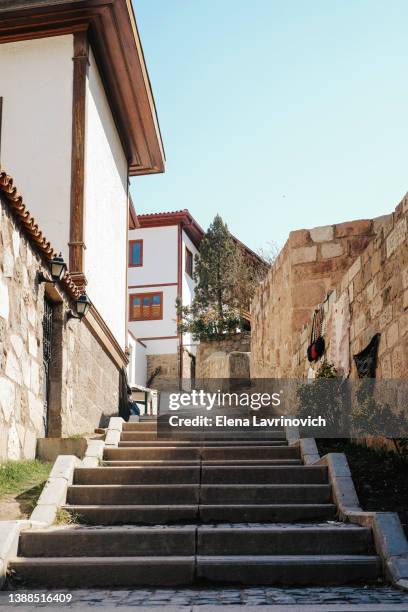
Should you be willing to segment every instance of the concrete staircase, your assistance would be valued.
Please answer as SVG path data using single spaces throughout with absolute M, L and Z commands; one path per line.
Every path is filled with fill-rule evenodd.
M 277 585 L 320 585 L 375 581 L 380 576 L 380 562 L 373 549 L 371 530 L 335 522 L 336 512 L 326 467 L 302 465 L 298 447 L 289 447 L 282 431 L 273 432 L 271 439 L 231 441 L 227 439 L 178 441 L 157 439 L 156 420 L 143 420 L 138 423 L 125 423 L 119 447 L 106 449 L 103 467 L 76 469 L 73 483 L 68 490 L 66 510 L 80 517 L 81 525 L 26 531 L 21 534 L 18 557 L 9 564 L 16 577 L 28 585 L 61 587 L 163 585 L 185 585 L 199 582 Z

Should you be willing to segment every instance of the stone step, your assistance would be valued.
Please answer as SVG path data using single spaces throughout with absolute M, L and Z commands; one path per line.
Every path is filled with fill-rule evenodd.
M 273 504 L 297 503 L 310 504 L 312 503 L 323 504 L 331 502 L 331 486 L 327 484 L 320 485 L 310 484 L 305 485 L 301 484 L 284 485 L 280 484 L 263 485 L 243 484 L 227 485 L 222 484 L 220 485 L 202 485 L 200 489 L 200 503 L 205 504 Z
M 243 522 L 251 523 L 258 522 L 285 523 L 334 520 L 336 513 L 336 506 L 330 503 L 322 504 L 316 503 L 306 504 L 302 503 L 298 504 L 258 504 L 206 504 L 200 505 L 199 511 L 200 520 L 204 523 L 228 522 L 232 523 Z
M 196 554 L 196 528 L 193 524 L 185 526 L 133 527 L 99 528 L 54 528 L 50 530 L 37 530 L 21 532 L 18 555 L 24 557 L 81 557 L 85 556 L 98 557 L 165 556 L 171 555 L 180 556 L 188 556 Z
M 195 566 L 195 556 L 159 556 L 155 557 L 137 556 L 131 557 L 83 557 L 17 558 L 10 561 L 9 568 L 16 573 L 26 586 L 41 586 L 54 588 L 69 587 L 74 588 L 99 587 L 108 588 L 119 586 L 171 586 L 192 584 L 194 580 Z
M 214 523 L 219 522 L 228 523 L 247 522 L 294 523 L 301 522 L 334 520 L 336 515 L 336 508 L 334 504 L 260 504 L 250 505 L 246 504 L 200 505 L 196 504 L 184 505 L 106 505 L 73 505 L 64 505 L 66 510 L 77 516 L 82 523 L 96 525 L 141 524 L 152 525 L 182 523 Z
M 195 466 L 150 466 L 116 467 L 77 468 L 74 473 L 74 479 L 73 483 L 78 485 L 91 484 L 98 485 L 107 484 L 197 484 L 200 480 L 200 468 L 198 464 Z
M 280 432 L 261 435 L 233 435 L 227 432 L 224 435 L 215 433 L 205 435 L 203 434 L 189 434 L 188 436 L 174 433 L 173 435 L 166 437 L 163 432 L 158 434 L 156 431 L 131 431 L 123 430 L 121 436 L 122 441 L 166 441 L 164 440 L 175 441 L 177 440 L 182 441 L 216 441 L 220 442 L 224 441 L 245 443 L 248 441 L 255 441 L 259 440 L 261 442 L 280 440 L 286 441 L 286 435 L 284 432 Z
M 174 439 L 145 441 L 137 441 L 133 440 L 129 441 L 123 441 L 121 436 L 121 439 L 118 445 L 119 447 L 132 448 L 146 447 L 151 448 L 171 447 L 184 448 L 206 448 L 219 447 L 228 448 L 237 446 L 237 440 L 230 441 L 204 440 L 178 440 Z M 283 440 L 266 440 L 257 441 L 250 440 L 243 443 L 244 447 L 261 446 L 266 447 L 283 446 L 287 446 L 287 442 Z
M 221 583 L 232 583 L 246 585 L 335 585 L 376 581 L 380 575 L 381 565 L 379 558 L 373 555 L 298 555 L 286 556 L 198 556 L 196 574 L 198 579 Z
M 122 427 L 122 431 L 126 431 L 149 432 L 157 432 L 157 421 L 143 421 L 137 422 L 123 423 Z
M 67 503 L 78 505 L 104 505 L 123 504 L 154 505 L 173 504 L 177 505 L 196 504 L 269 504 L 298 503 L 302 504 L 319 503 L 329 503 L 331 499 L 331 485 L 304 484 L 284 485 L 280 484 L 268 485 L 207 485 L 175 484 L 126 485 L 120 484 L 104 484 L 102 485 L 72 485 L 68 487 L 67 496 Z
M 89 468 L 77 468 L 74 473 L 74 485 L 127 484 L 198 484 L 201 478 L 201 484 L 216 484 L 220 485 L 237 484 L 328 484 L 328 474 L 326 466 L 235 466 L 212 466 L 202 465 L 201 470 L 199 464 L 191 466 L 159 466 L 143 465 L 124 467 L 116 466 Z
M 22 557 L 11 560 L 9 566 L 27 586 L 74 587 L 157 586 L 187 585 L 193 583 L 195 578 L 218 583 L 250 585 L 258 584 L 269 585 L 337 585 L 350 583 L 373 582 L 379 578 L 381 565 L 378 557 L 373 555 L 334 555 L 250 556 L 167 556 L 153 557 L 149 556 L 113 557 L 46 557 L 26 558 Z
M 208 460 L 214 460 L 273 459 L 300 459 L 300 452 L 298 447 L 280 446 L 237 446 L 214 448 L 202 447 L 181 448 L 176 446 L 170 446 L 159 448 L 155 448 L 145 446 L 136 448 L 105 448 L 104 455 L 104 460 L 195 460 L 199 459 Z
M 73 485 L 68 487 L 67 496 L 67 503 L 78 505 L 111 505 L 118 504 L 161 505 L 165 504 L 174 505 L 190 505 L 199 503 L 199 486 L 188 484 L 172 484 L 170 485 Z
M 202 468 L 201 482 L 204 484 L 217 484 L 221 485 L 236 484 L 328 484 L 328 472 L 326 466 L 301 466 L 252 465 L 210 466 L 206 464 Z
M 202 526 L 198 527 L 197 534 L 197 554 L 214 556 L 223 554 L 234 555 L 315 555 L 363 554 L 371 552 L 372 546 L 371 530 L 356 526 L 338 525 L 332 527 L 328 525 L 314 526 L 309 525 L 295 526 L 282 525 L 276 526 L 272 524 L 259 526 L 254 525 L 242 526 L 218 524 L 220 525 Z
M 152 466 L 168 467 L 175 466 L 185 467 L 204 466 L 236 467 L 243 466 L 302 466 L 302 461 L 299 459 L 295 459 L 245 460 L 212 460 L 202 461 L 198 459 L 194 460 L 110 460 L 104 460 L 103 467 L 119 467 Z
M 372 548 L 371 530 L 355 526 L 285 526 L 279 525 L 245 526 L 221 525 L 206 526 L 186 525 L 181 526 L 93 528 L 79 527 L 71 528 L 53 528 L 46 530 L 22 531 L 20 538 L 18 555 L 22 557 L 97 557 L 166 556 L 170 555 L 183 556 L 197 555 L 222 556 L 227 550 L 229 555 L 312 555 L 367 554 Z

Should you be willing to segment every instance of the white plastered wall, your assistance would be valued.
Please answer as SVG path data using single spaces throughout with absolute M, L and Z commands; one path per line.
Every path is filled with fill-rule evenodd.
M 66 35 L 32 40 L 0 44 L 0 72 L 2 76 L 0 87 L 0 95 L 3 99 L 3 104 L 0 159 L 2 169 L 12 176 L 28 208 L 35 218 L 41 229 L 56 249 L 60 250 L 68 264 L 68 243 L 69 239 L 72 129 L 73 49 L 73 35 Z
M 127 370 L 128 374 L 128 380 L 131 386 L 137 385 L 146 386 L 147 374 L 146 346 L 138 341 L 136 339 L 131 333 L 128 337 L 129 357 L 129 362 Z
M 143 266 L 139 267 L 129 267 L 128 280 L 129 286 L 136 285 L 172 283 L 177 283 L 178 240 L 178 230 L 177 226 L 165 226 L 154 228 L 141 228 L 129 231 L 129 240 L 143 239 Z
M 170 354 L 177 353 L 178 340 L 173 337 L 177 335 L 176 310 L 178 262 L 178 226 L 164 226 L 155 228 L 141 228 L 129 231 L 129 240 L 143 239 L 143 265 L 139 267 L 129 267 L 128 274 L 128 294 L 159 292 L 163 292 L 163 319 L 152 321 L 129 321 L 129 330 L 138 338 L 160 338 L 156 340 L 143 340 L 147 347 L 146 354 Z
M 86 140 L 85 163 L 85 272 L 88 282 L 87 293 L 111 330 L 122 348 L 126 346 L 126 282 L 128 197 L 127 193 L 128 165 L 95 61 L 91 51 L 86 93 Z
M 196 283 L 186 272 L 186 247 L 193 255 L 194 267 L 195 265 L 195 256 L 198 252 L 198 250 L 192 242 L 184 230 L 183 229 L 182 236 L 182 299 L 183 305 L 191 305 L 193 300 Z M 183 334 L 183 344 L 186 349 L 194 355 L 196 352 L 196 343 L 193 339 L 191 334 Z

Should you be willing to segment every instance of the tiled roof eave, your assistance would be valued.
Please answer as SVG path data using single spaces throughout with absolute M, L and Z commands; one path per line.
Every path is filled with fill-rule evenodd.
M 4 171 L 0 171 L 0 194 L 8 205 L 11 213 L 35 251 L 48 263 L 57 253 L 40 229 L 34 218 L 26 207 L 22 196 L 18 191 L 11 176 Z M 61 282 L 61 284 L 71 298 L 78 298 L 80 293 L 69 272 L 66 273 Z

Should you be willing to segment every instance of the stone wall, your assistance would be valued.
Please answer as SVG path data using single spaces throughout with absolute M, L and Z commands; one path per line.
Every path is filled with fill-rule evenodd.
M 62 412 L 62 436 L 69 436 L 79 432 L 92 432 L 96 426 L 107 426 L 110 417 L 118 414 L 119 394 L 119 372 L 116 366 L 84 324 L 72 320 L 69 325 L 71 329 L 69 337 L 66 343 L 65 375 L 67 395 L 67 401 Z
M 92 432 L 95 427 L 106 422 L 109 415 L 117 414 L 119 371 L 92 334 L 84 321 L 66 320 L 66 312 L 74 306 L 61 288 L 48 283 L 38 284 L 37 273 L 49 274 L 47 266 L 20 230 L 10 212 L 7 204 L 1 200 L 0 221 L 0 459 L 34 458 L 37 438 L 44 436 L 44 408 L 43 319 L 45 293 L 53 305 L 54 316 L 48 421 L 50 436 L 67 436 L 75 434 Z
M 166 391 L 169 387 L 169 385 L 173 386 L 179 379 L 179 358 L 178 354 L 160 354 L 156 355 L 147 355 L 147 382 L 148 386 L 154 389 Z M 157 368 L 160 368 L 160 372 L 154 376 L 153 381 L 149 383 L 150 380 Z
M 288 240 L 268 274 L 257 290 L 251 305 L 252 324 L 251 357 L 251 376 L 255 378 L 290 377 L 294 375 L 295 363 L 295 354 L 298 347 L 299 337 L 305 324 L 309 323 L 313 315 L 313 307 L 324 300 L 329 290 L 333 288 L 356 258 L 374 238 L 375 233 L 381 222 L 377 220 L 357 220 L 357 221 L 295 231 L 290 233 Z
M 218 354 L 215 361 L 219 362 L 222 354 L 227 355 L 232 352 L 250 352 L 251 338 L 249 333 L 244 332 L 228 336 L 224 340 L 205 341 L 200 342 L 197 347 L 196 364 L 196 379 L 215 378 L 225 378 L 224 374 L 229 370 L 229 365 L 226 363 L 222 365 L 222 371 L 223 375 L 214 376 L 216 369 L 214 360 L 209 359 L 213 355 Z
M 408 196 L 404 196 L 394 213 L 383 218 L 377 224 L 376 237 L 356 259 L 337 284 L 325 307 L 326 314 L 325 337 L 327 349 L 325 357 L 330 361 L 342 372 L 342 364 L 338 358 L 339 352 L 336 348 L 339 340 L 336 334 L 335 322 L 339 317 L 340 307 L 348 306 L 348 323 L 349 372 L 351 377 L 357 377 L 353 356 L 365 348 L 375 334 L 380 332 L 381 336 L 379 347 L 376 377 L 384 379 L 408 378 L 408 247 L 407 240 Z M 311 326 L 304 326 L 300 343 L 295 354 L 295 369 L 298 375 L 304 375 L 308 367 L 305 354 Z M 313 364 L 314 370 L 320 364 Z

